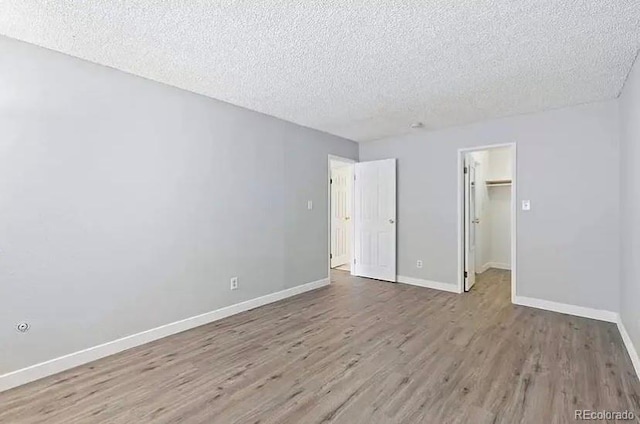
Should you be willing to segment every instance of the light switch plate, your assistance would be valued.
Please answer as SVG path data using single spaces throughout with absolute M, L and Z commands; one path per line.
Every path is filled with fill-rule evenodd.
M 525 211 L 529 211 L 530 209 L 530 200 L 523 200 L 522 203 L 522 210 Z
M 310 199 L 307 203 L 307 208 L 308 210 L 312 210 L 313 208 L 313 203 Z

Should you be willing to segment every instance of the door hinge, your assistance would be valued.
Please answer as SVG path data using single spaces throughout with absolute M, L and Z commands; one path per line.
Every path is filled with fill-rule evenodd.
M 354 173 L 354 182 L 356 179 L 356 175 Z
M 356 264 L 356 260 L 354 257 L 353 263 Z
M 468 172 L 468 167 L 464 167 L 464 174 L 467 174 Z
M 330 178 L 330 184 L 334 183 L 333 182 L 332 178 L 331 180 Z
M 466 270 L 464 273 L 464 278 L 468 278 L 468 273 Z
M 331 252 L 330 254 L 330 258 L 331 260 L 333 256 Z

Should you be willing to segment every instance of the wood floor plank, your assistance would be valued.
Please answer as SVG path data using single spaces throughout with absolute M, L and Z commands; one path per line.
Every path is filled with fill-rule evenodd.
M 617 329 L 613 324 L 512 305 L 510 301 L 510 272 L 491 269 L 480 275 L 472 291 L 462 295 L 353 277 L 343 271 L 332 271 L 332 285 L 141 346 L 0 394 L 0 423 L 263 423 L 523 423 L 574 423 L 574 410 L 581 409 L 640 412 L 640 385 Z

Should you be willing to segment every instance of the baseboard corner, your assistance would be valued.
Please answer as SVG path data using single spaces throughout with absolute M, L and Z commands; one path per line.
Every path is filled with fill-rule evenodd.
M 488 262 L 486 263 L 480 267 L 478 274 L 481 274 L 485 272 L 489 269 L 491 268 L 491 264 L 492 263 Z
M 630 357 L 638 379 L 640 379 L 640 358 L 639 354 L 630 337 L 623 322 L 620 314 L 618 314 L 616 323 L 626 349 Z

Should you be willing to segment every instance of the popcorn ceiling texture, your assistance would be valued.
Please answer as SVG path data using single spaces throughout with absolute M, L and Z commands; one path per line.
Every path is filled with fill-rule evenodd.
M 520 1 L 508 0 L 424 1 L 323 1 L 261 0 L 215 1 L 0 0 L 0 33 L 15 38 L 301 124 L 361 142 L 416 131 L 408 128 L 413 121 L 422 121 L 427 130 L 498 117 L 614 98 L 619 94 L 640 45 L 640 0 L 554 0 Z

